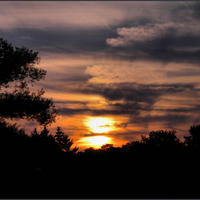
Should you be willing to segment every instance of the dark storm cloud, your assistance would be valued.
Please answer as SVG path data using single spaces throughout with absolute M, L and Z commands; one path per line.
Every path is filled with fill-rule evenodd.
M 155 103 L 162 99 L 162 95 L 168 95 L 172 97 L 175 97 L 181 93 L 187 95 L 192 95 L 196 97 L 200 96 L 200 91 L 193 85 L 176 84 L 172 85 L 142 85 L 127 83 L 119 84 L 110 84 L 109 87 L 105 84 L 92 84 L 81 86 L 77 92 L 85 94 L 101 95 L 106 99 L 108 104 L 106 109 L 96 109 L 90 107 L 85 104 L 83 108 L 69 108 L 65 107 L 60 109 L 62 115 L 78 115 L 83 114 L 93 116 L 104 116 L 108 115 L 119 116 L 126 116 L 130 119 L 122 124 L 116 124 L 116 127 L 120 127 L 127 128 L 131 124 L 139 125 L 142 127 L 147 128 L 149 124 L 160 123 L 164 124 L 168 127 L 171 127 L 185 123 L 192 120 L 192 121 L 196 120 L 197 121 L 196 117 L 200 110 L 200 104 L 193 104 L 189 107 L 186 106 L 184 107 L 177 105 L 176 108 L 165 107 L 159 108 L 154 107 Z M 185 102 L 185 106 L 189 103 Z M 151 112 L 155 112 L 152 116 Z
M 132 108 L 131 108 L 124 110 L 123 108 L 119 109 L 94 109 L 89 107 L 85 108 L 69 108 L 63 107 L 61 108 L 60 109 L 60 114 L 63 115 L 71 116 L 76 115 L 81 115 L 83 114 L 93 116 L 98 116 L 115 115 L 133 115 L 134 112 L 137 112 L 139 115 L 138 111 Z
M 112 115 L 139 115 L 140 111 L 143 110 L 151 110 L 152 105 L 156 102 L 158 97 L 162 95 L 164 91 L 157 91 L 157 89 L 152 89 L 148 90 L 148 87 L 142 86 L 139 88 L 135 88 L 129 84 L 123 85 L 125 84 L 113 84 L 108 87 L 108 85 L 104 84 L 92 84 L 86 85 L 85 83 L 85 86 L 81 85 L 76 89 L 72 89 L 68 91 L 72 92 L 76 92 L 84 94 L 96 95 L 100 95 L 104 97 L 108 102 L 107 109 L 94 109 L 89 106 L 88 107 L 85 103 L 85 107 L 80 109 L 81 108 L 75 109 L 77 108 L 61 108 L 61 114 L 66 115 L 86 114 L 95 116 Z M 114 102 L 119 100 L 123 100 L 122 104 Z
M 153 84 L 149 85 L 133 83 L 113 83 L 109 84 L 91 84 L 79 85 L 74 91 L 79 92 L 85 94 L 95 94 L 100 95 L 104 97 L 108 100 L 111 101 L 122 100 L 126 101 L 145 102 L 151 104 L 153 104 L 156 100 L 156 99 L 162 95 L 167 94 L 171 94 L 184 91 L 188 89 L 194 91 L 196 91 L 195 86 L 191 84 Z
M 76 82 L 86 82 L 93 76 L 85 75 L 87 76 L 75 75 L 74 76 L 68 77 L 61 79 L 61 81 L 68 82 L 73 82 L 71 81 Z
M 162 116 L 158 115 L 152 116 L 153 115 L 148 115 L 143 117 L 139 116 L 136 117 L 138 118 L 133 117 L 132 119 L 131 117 L 130 123 L 140 124 L 144 126 L 146 125 L 144 124 L 148 124 L 151 123 L 151 124 L 156 122 L 157 123 L 162 122 L 168 125 L 174 125 L 181 124 L 185 122 L 187 122 L 190 117 L 191 116 L 189 116 L 182 114 L 174 113 L 176 114 L 166 114 Z
M 57 104 L 71 104 L 75 105 L 78 104 L 82 105 L 86 105 L 90 102 L 84 101 L 74 101 L 70 100 L 72 101 L 68 100 L 55 100 L 54 103 Z
M 180 62 L 199 63 L 200 61 L 200 36 L 189 36 L 191 35 L 183 36 L 174 36 L 172 31 L 171 35 L 170 33 L 164 36 L 155 38 L 151 41 L 136 41 L 132 42 L 130 46 L 125 46 L 113 47 L 107 51 L 111 56 L 121 59 L 138 60 L 145 60 L 156 61 L 171 62 L 175 61 L 176 62 Z
M 200 19 L 200 2 L 199 1 L 195 1 L 194 4 L 190 5 L 190 7 L 193 12 L 193 16 L 198 19 Z
M 75 83 L 82 82 L 87 82 L 91 77 L 92 79 L 92 76 L 85 74 L 78 74 L 72 75 L 74 74 L 69 74 L 69 76 L 65 76 L 65 77 L 60 79 L 59 81 L 67 83 L 65 82 L 77 82 Z
M 81 53 L 101 51 L 107 48 L 106 39 L 117 35 L 113 32 L 107 29 L 75 29 L 75 30 L 67 28 L 52 29 L 50 28 L 43 29 L 19 28 L 14 28 L 14 32 L 9 30 L 0 29 L 0 36 L 7 40 L 15 46 L 28 46 L 29 48 L 33 48 L 38 51 L 44 52 L 55 53 Z
M 169 62 L 173 61 L 178 62 L 200 63 L 200 27 L 199 29 L 200 11 L 199 12 L 200 2 L 194 2 L 190 3 L 186 2 L 185 4 L 175 4 L 167 11 L 171 18 L 167 18 L 166 12 L 166 20 L 159 20 L 158 16 L 151 17 L 149 20 L 139 20 L 138 18 L 136 23 L 133 19 L 133 22 L 126 26 L 120 26 L 116 29 L 117 37 L 109 38 L 107 39 L 107 43 L 110 48 L 107 52 L 115 58 L 124 59 L 135 60 L 139 59 L 142 60 L 147 59 L 145 60 L 158 61 Z
M 45 28 L 13 28 L 13 30 L 5 29 L 0 29 L 0 37 L 7 39 L 15 46 L 27 46 L 41 52 L 75 54 L 73 53 L 104 52 L 111 57 L 121 59 L 131 59 L 136 60 L 138 59 L 157 60 L 165 62 L 175 61 L 180 62 L 200 62 L 200 37 L 198 33 L 198 29 L 194 27 L 198 24 L 199 4 L 194 2 L 189 4 L 172 4 L 164 14 L 166 17 L 166 21 L 159 21 L 159 14 L 144 15 L 138 14 L 138 17 L 127 17 L 128 15 L 117 23 L 112 23 L 112 25 L 93 28 L 89 26 L 76 28 L 69 27 Z M 127 41 L 128 45 L 118 45 L 121 40 Z M 140 39 L 137 34 L 134 40 L 133 36 L 139 30 Z M 167 16 L 167 12 L 174 17 L 168 19 Z M 125 32 L 119 32 L 120 29 L 124 29 Z M 161 8 L 162 4 L 156 6 Z
M 63 4 L 63 8 L 60 4 L 54 5 L 56 10 L 50 5 L 46 5 L 45 10 L 40 8 L 38 4 L 33 4 L 33 7 L 27 7 L 30 12 L 38 12 L 38 16 L 31 15 L 29 20 L 34 25 L 32 29 L 24 20 L 24 25 L 20 23 L 24 18 L 24 13 L 21 11 L 28 5 L 18 4 L 14 4 L 13 11 L 8 9 L 8 11 L 2 10 L 9 20 L 12 30 L 4 27 L 0 29 L 0 36 L 17 46 L 23 45 L 41 52 L 58 53 L 71 53 L 104 52 L 109 56 L 121 59 L 139 59 L 160 60 L 166 62 L 172 61 L 185 62 L 199 62 L 200 56 L 200 50 L 190 51 L 186 51 L 188 47 L 200 47 L 200 37 L 196 29 L 184 32 L 185 30 L 189 30 L 197 24 L 199 13 L 199 2 L 185 2 L 183 3 L 179 2 L 175 3 L 163 2 L 163 4 L 158 2 L 141 3 L 141 5 L 137 2 L 122 4 L 120 2 L 111 4 L 107 2 L 105 5 L 100 3 L 96 13 L 94 13 L 86 9 L 90 3 L 86 3 L 82 5 L 85 10 L 84 14 L 87 16 L 85 22 L 83 15 L 81 19 L 77 10 L 78 4 Z M 149 40 L 141 40 L 137 38 L 129 40 L 137 30 L 136 29 L 132 33 L 129 28 L 138 28 L 140 32 L 139 35 L 144 38 L 145 30 L 149 36 L 153 37 Z M 128 37 L 124 39 L 129 43 L 129 46 L 124 45 L 120 46 L 108 40 L 110 39 L 123 39 L 128 33 Z M 48 18 L 50 11 L 54 11 L 59 16 L 55 24 L 54 20 Z M 12 22 L 15 8 L 18 13 L 16 23 Z M 126 34 L 121 35 L 116 30 L 126 28 Z M 102 13 L 105 9 L 110 12 L 106 18 Z M 181 28 L 176 26 L 176 23 L 182 24 Z M 145 28 L 143 33 L 142 27 L 149 27 L 148 31 Z M 63 12 L 67 9 L 66 16 Z M 73 22 L 78 25 L 72 26 Z M 60 14 L 60 9 L 64 9 Z M 163 9 L 163 13 L 158 11 Z M 185 51 L 180 50 L 180 48 L 185 49 Z M 42 22 L 39 21 L 41 16 Z M 175 23 L 170 25 L 170 22 Z M 5 4 L 6 8 L 9 6 Z M 80 20 L 82 23 L 78 24 Z
M 124 139 L 129 141 L 137 139 L 135 138 L 137 137 L 144 134 L 144 132 L 136 131 L 132 131 L 128 130 L 125 132 L 118 132 L 117 134 L 112 132 L 104 133 L 92 133 L 94 132 L 87 133 L 82 135 L 86 137 L 97 136 L 108 136 L 110 137 L 118 135 L 117 136 L 118 138 L 122 137 Z

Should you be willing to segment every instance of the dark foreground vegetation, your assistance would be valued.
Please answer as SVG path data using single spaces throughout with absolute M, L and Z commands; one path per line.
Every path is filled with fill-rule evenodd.
M 178 140 L 174 131 L 154 131 L 150 133 L 148 137 L 142 136 L 141 141 L 133 141 L 126 144 L 121 147 L 115 147 L 111 144 L 105 144 L 99 149 L 88 148 L 83 152 L 77 152 L 77 148 L 71 149 L 72 141 L 59 127 L 53 137 L 46 128 L 40 134 L 35 129 L 30 136 L 26 135 L 23 130 L 16 128 L 18 127 L 1 122 L 0 126 L 1 170 L 1 198 L 103 198 L 199 198 L 199 173 L 200 165 L 199 161 L 200 149 L 200 125 L 190 127 L 190 136 L 186 137 L 184 142 Z
M 170 131 L 159 131 L 151 132 L 148 137 L 142 136 L 140 141 L 133 141 L 126 144 L 121 147 L 117 148 L 111 144 L 107 144 L 96 150 L 92 148 L 87 149 L 83 152 L 77 152 L 77 148 L 71 149 L 73 142 L 58 126 L 56 133 L 52 136 L 48 131 L 47 126 L 55 121 L 58 111 L 55 107 L 52 99 L 43 98 L 44 90 L 42 89 L 36 92 L 29 91 L 29 85 L 44 78 L 46 74 L 45 70 L 35 67 L 39 62 L 38 52 L 34 52 L 25 47 L 19 48 L 15 48 L 4 40 L 0 38 L 0 178 L 1 182 L 0 193 L 0 198 L 200 198 L 199 190 L 200 125 L 190 126 L 190 135 L 182 142 L 177 138 L 174 130 Z M 45 128 L 40 133 L 35 129 L 32 133 L 28 135 L 16 125 L 12 125 L 6 122 L 6 119 L 14 119 L 19 119 L 34 120 Z

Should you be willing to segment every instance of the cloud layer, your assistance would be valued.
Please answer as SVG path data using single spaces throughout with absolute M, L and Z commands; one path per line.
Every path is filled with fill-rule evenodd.
M 56 105 L 61 111 L 61 123 L 67 131 L 77 139 L 88 134 L 88 129 L 83 122 L 87 116 L 110 116 L 117 119 L 116 130 L 108 133 L 116 138 L 126 140 L 137 137 L 141 133 L 146 134 L 153 129 L 166 129 L 173 128 L 179 130 L 181 135 L 185 134 L 191 124 L 200 122 L 199 113 L 200 81 L 200 21 L 199 2 L 132 2 L 4 2 L 0 2 L 0 36 L 19 47 L 24 46 L 40 52 L 41 60 L 40 66 L 48 71 L 45 81 L 35 84 L 36 88 L 44 87 L 47 97 L 53 97 Z

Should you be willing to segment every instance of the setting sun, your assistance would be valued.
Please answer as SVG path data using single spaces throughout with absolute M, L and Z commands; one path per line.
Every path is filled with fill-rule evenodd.
M 92 137 L 87 137 L 80 140 L 79 141 L 80 143 L 84 143 L 85 146 L 99 148 L 104 144 L 109 143 L 111 140 L 111 138 L 104 136 L 94 136 Z
M 97 117 L 91 118 L 91 117 L 87 119 L 86 123 L 85 123 L 87 127 L 89 127 L 90 130 L 95 133 L 103 133 L 113 130 L 113 124 L 114 122 L 109 118 Z

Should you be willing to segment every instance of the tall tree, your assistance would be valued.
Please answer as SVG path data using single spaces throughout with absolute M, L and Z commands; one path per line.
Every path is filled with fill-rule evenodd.
M 184 136 L 185 142 L 185 143 L 189 148 L 193 148 L 197 149 L 196 148 L 200 149 L 200 124 L 198 125 L 196 125 L 190 126 L 189 133 L 190 131 L 190 136 Z
M 39 63 L 40 59 L 38 56 L 38 52 L 34 52 L 25 47 L 18 48 L 13 46 L 6 41 L 0 38 L 0 117 L 1 121 L 5 118 L 11 118 L 9 119 L 18 118 L 30 120 L 34 120 L 38 121 L 40 125 L 46 125 L 54 122 L 58 112 L 53 103 L 52 99 L 42 97 L 44 90 L 42 89 L 36 92 L 30 92 L 28 85 L 30 82 L 33 86 L 34 81 L 35 82 L 45 78 L 46 71 L 37 67 Z
M 56 141 L 60 147 L 64 152 L 70 152 L 74 153 L 79 149 L 76 147 L 71 150 L 70 149 L 73 144 L 73 140 L 69 138 L 69 136 L 65 134 L 64 133 L 61 128 L 62 127 L 57 127 L 57 130 L 55 136 L 54 136 Z

